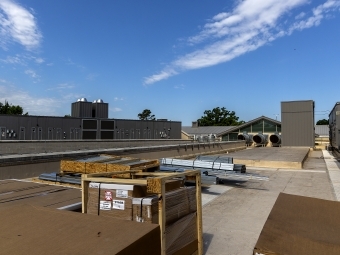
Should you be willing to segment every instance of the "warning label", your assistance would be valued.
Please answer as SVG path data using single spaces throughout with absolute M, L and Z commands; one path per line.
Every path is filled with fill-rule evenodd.
M 105 191 L 105 200 L 108 201 L 112 201 L 112 192 L 110 191 Z
M 123 200 L 113 200 L 112 203 L 112 209 L 124 210 L 125 208 L 125 201 Z

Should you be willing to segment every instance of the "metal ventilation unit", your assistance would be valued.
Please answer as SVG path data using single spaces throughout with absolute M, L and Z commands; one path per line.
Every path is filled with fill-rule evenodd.
M 83 118 L 91 118 L 92 116 L 92 103 L 87 101 L 87 99 L 85 98 L 80 98 L 82 99 L 78 99 L 77 102 L 72 103 L 71 110 L 71 115 L 72 117 Z
M 92 104 L 92 117 L 95 118 L 103 118 L 107 119 L 108 117 L 108 103 L 103 103 L 105 102 L 101 99 L 96 99 L 98 100 L 94 100 Z

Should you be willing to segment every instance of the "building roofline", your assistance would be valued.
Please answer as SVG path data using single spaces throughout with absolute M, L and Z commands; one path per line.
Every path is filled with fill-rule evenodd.
M 261 120 L 261 119 L 270 121 L 278 125 L 281 125 L 281 122 L 270 118 L 265 116 L 261 116 L 257 118 L 247 122 L 241 125 L 237 126 L 234 127 L 226 131 L 222 132 L 218 134 L 215 135 L 220 136 L 221 136 L 225 134 L 229 133 L 235 130 L 237 130 L 244 127 L 257 121 Z

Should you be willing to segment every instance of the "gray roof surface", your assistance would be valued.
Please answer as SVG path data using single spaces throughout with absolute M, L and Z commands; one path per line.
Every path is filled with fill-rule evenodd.
M 319 135 L 320 136 L 329 136 L 329 126 L 327 125 L 315 125 L 315 134 Z
M 194 127 L 194 128 L 190 126 L 182 126 L 182 131 L 190 135 L 202 135 L 213 134 L 217 134 L 228 130 L 234 127 L 235 126 L 210 126 Z

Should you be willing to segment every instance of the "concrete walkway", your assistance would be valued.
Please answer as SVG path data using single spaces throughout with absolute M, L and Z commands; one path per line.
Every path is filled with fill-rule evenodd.
M 303 147 L 302 148 L 280 147 L 250 147 L 245 150 L 234 152 L 229 154 L 229 156 L 234 157 L 234 164 L 244 164 L 248 167 L 257 167 L 280 168 L 294 168 L 301 169 L 304 161 L 311 149 Z
M 328 174 L 333 187 L 335 197 L 337 201 L 340 201 L 340 173 L 339 168 L 340 170 L 340 165 L 338 161 L 328 152 L 330 151 L 323 150 L 323 156 L 328 170 Z
M 241 182 L 233 181 L 226 184 L 230 188 L 205 204 L 203 208 L 203 224 L 204 254 L 211 255 L 247 255 L 251 254 L 269 214 L 280 192 L 291 194 L 330 200 L 338 200 L 338 196 L 340 189 L 340 174 L 339 165 L 335 159 L 321 151 L 315 151 L 307 161 L 309 166 L 302 169 L 264 168 L 253 168 L 247 167 L 247 172 L 267 176 L 271 179 L 268 181 L 255 181 Z

